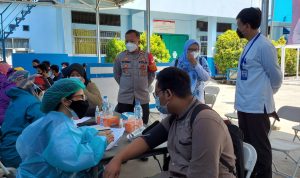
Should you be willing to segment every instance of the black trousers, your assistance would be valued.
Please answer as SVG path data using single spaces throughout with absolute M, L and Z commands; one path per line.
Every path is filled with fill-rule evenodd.
M 268 138 L 268 134 L 270 130 L 270 121 L 269 117 L 267 113 L 261 114 L 238 112 L 238 120 L 239 128 L 243 131 L 244 135 L 244 142 L 251 144 L 256 150 L 257 154 L 257 161 L 253 172 L 251 176 L 251 178 L 272 178 L 272 153 L 271 146 L 270 142 Z
M 135 103 L 131 104 L 118 103 L 115 109 L 115 111 L 119 113 L 128 112 L 134 112 L 134 109 Z M 145 104 L 143 104 L 141 105 L 143 112 L 143 123 L 146 124 L 148 123 L 149 117 L 149 103 Z

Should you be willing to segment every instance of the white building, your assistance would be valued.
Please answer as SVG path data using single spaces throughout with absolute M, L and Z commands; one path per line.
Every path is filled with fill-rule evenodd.
M 150 25 L 151 33 L 160 33 L 171 55 L 175 51 L 179 56 L 183 50 L 183 45 L 186 40 L 191 38 L 199 40 L 202 45 L 202 54 L 209 58 L 213 57 L 214 46 L 217 36 L 228 29 L 236 29 L 236 16 L 241 9 L 252 6 L 260 8 L 261 0 L 160 0 L 151 0 L 151 21 Z M 50 6 L 37 6 L 32 8 L 31 11 L 9 37 L 6 45 L 8 56 L 13 52 L 18 52 L 27 51 L 36 53 L 67 54 L 70 56 L 96 56 L 96 20 L 95 11 L 85 4 L 81 4 L 74 8 L 61 8 Z M 101 49 L 101 53 L 105 55 L 105 45 L 108 39 L 115 37 L 119 37 L 123 40 L 125 32 L 129 29 L 135 29 L 141 32 L 145 31 L 145 20 L 146 0 L 135 0 L 126 4 L 120 8 L 100 11 Z M 13 21 L 14 15 L 26 8 L 26 4 L 20 4 L 15 10 L 14 7 L 18 5 L 15 2 L 6 12 L 14 10 L 12 14 L 5 23 L 11 22 L 10 17 Z M 2 3 L 0 13 L 8 4 Z

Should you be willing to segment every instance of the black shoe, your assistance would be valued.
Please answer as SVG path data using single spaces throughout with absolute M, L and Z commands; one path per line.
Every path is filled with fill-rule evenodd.
M 143 157 L 145 158 L 140 158 L 140 161 L 146 162 L 146 160 L 147 162 L 149 158 L 147 157 Z

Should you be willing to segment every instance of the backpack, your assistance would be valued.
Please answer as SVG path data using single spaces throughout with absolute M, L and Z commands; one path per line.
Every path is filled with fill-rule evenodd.
M 232 124 L 228 121 L 224 121 L 227 126 L 233 143 L 234 153 L 236 157 L 236 162 L 235 166 L 231 165 L 225 160 L 221 157 L 220 156 L 220 161 L 224 166 L 228 168 L 230 173 L 234 174 L 237 178 L 244 178 L 245 171 L 244 167 L 244 163 L 243 144 L 243 135 L 242 131 L 238 128 L 238 126 Z M 213 110 L 212 108 L 204 104 L 198 104 L 194 109 L 191 115 L 190 124 L 190 126 L 192 126 L 195 119 L 199 112 L 200 112 L 205 109 Z M 175 117 L 171 118 L 170 119 L 170 125 L 171 125 L 175 118 Z M 182 117 L 186 117 L 186 116 L 189 112 L 188 110 L 185 115 Z

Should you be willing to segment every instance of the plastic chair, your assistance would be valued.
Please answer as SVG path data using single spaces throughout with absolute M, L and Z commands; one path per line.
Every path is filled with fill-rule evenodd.
M 207 86 L 204 88 L 205 94 L 212 94 L 216 95 L 217 98 L 218 93 L 219 95 L 220 89 L 220 88 L 216 86 Z
M 225 116 L 226 117 L 230 120 L 233 119 L 238 119 L 238 116 L 236 110 L 233 111 L 235 112 L 230 113 L 226 113 Z
M 288 120 L 293 122 L 297 122 L 299 124 L 292 127 L 292 128 L 294 131 L 294 136 L 293 140 L 294 142 L 297 137 L 299 141 L 300 139 L 298 135 L 297 135 L 300 130 L 300 107 L 286 106 L 284 106 L 280 108 L 277 113 L 279 117 L 280 118 Z
M 300 165 L 300 156 L 299 158 L 295 158 L 289 153 L 296 151 L 300 151 L 300 145 L 299 143 L 295 143 L 294 141 L 297 136 L 297 132 L 295 131 L 295 135 L 293 141 L 285 140 L 286 139 L 276 138 L 270 139 L 271 145 L 273 151 L 278 151 L 284 153 L 287 157 L 291 159 L 295 165 L 295 168 L 292 174 L 293 175 L 288 175 L 287 173 L 281 172 L 275 164 L 276 163 L 272 162 L 275 170 L 273 171 L 274 173 L 282 176 L 291 178 L 295 178 L 296 176 L 297 171 Z M 300 107 L 284 106 L 279 109 L 277 113 L 279 117 L 279 118 L 295 122 L 299 122 L 300 120 Z M 273 127 L 277 121 L 275 119 L 272 125 Z M 294 127 L 291 128 L 295 130 Z
M 206 92 L 204 98 L 205 96 L 205 104 L 209 105 L 212 109 L 214 105 L 216 100 L 216 95 L 207 93 Z
M 257 159 L 257 153 L 255 149 L 252 145 L 249 144 L 244 142 L 243 144 L 244 158 L 244 167 L 247 172 L 246 177 L 246 178 L 250 178 L 251 175 L 255 166 Z

